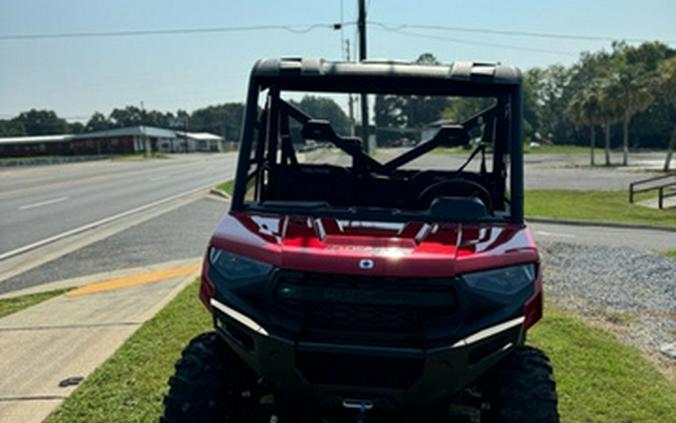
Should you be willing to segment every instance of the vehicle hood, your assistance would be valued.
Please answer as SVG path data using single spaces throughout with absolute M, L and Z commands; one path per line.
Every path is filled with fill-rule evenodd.
M 299 216 L 264 215 L 245 213 L 227 213 L 219 224 L 211 240 L 211 246 L 268 263 L 284 269 L 320 272 L 410 277 L 444 277 L 484 269 L 538 261 L 538 254 L 532 237 L 525 224 L 475 224 L 407 222 L 403 223 L 368 221 L 349 221 L 332 218 L 314 218 Z

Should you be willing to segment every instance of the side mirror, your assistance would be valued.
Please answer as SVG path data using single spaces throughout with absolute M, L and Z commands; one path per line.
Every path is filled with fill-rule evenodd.
M 352 152 L 361 150 L 362 146 L 361 139 L 356 137 L 342 137 L 337 135 L 330 123 L 326 120 L 312 119 L 305 123 L 301 131 L 303 138 L 308 139 L 331 142 L 337 145 L 340 144 L 345 151 Z
M 446 147 L 464 147 L 468 145 L 470 140 L 467 130 L 461 125 L 442 125 L 433 138 L 437 142 L 439 146 Z
M 319 120 L 311 119 L 305 123 L 302 129 L 301 133 L 304 139 L 309 139 L 327 141 L 333 141 L 337 136 L 329 122 L 326 120 Z

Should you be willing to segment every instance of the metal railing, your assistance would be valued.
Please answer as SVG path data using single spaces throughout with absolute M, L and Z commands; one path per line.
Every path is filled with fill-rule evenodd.
M 634 203 L 635 194 L 640 193 L 657 190 L 658 194 L 658 205 L 659 209 L 664 209 L 664 199 L 676 196 L 676 173 L 671 173 L 671 174 L 654 177 L 634 182 L 629 185 L 629 202 Z M 636 186 L 649 185 L 642 187 L 638 187 Z

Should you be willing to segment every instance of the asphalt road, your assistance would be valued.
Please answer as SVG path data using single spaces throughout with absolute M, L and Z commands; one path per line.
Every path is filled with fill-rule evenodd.
M 0 282 L 0 294 L 61 280 L 134 267 L 140 267 L 173 260 L 197 258 L 203 255 L 209 238 L 218 222 L 230 205 L 226 202 L 206 197 L 124 230 L 114 235 L 6 280 Z M 579 226 L 543 223 L 528 223 L 538 243 L 543 246 L 561 243 L 592 246 L 627 247 L 653 254 L 657 251 L 676 249 L 676 238 L 673 232 L 650 230 Z
M 588 166 L 589 160 L 588 155 L 578 154 L 543 154 L 533 153 L 524 156 L 525 170 L 525 186 L 526 190 L 545 189 L 590 190 L 627 190 L 630 183 L 643 179 L 662 175 L 658 172 L 664 160 L 663 153 L 631 153 L 629 167 L 607 167 L 598 166 L 592 169 Z M 468 159 L 470 152 L 465 155 L 427 154 L 405 166 L 412 169 L 425 169 L 450 170 L 458 168 Z M 377 158 L 384 162 L 402 153 L 403 149 L 384 149 L 378 151 Z M 480 158 L 476 156 L 466 169 L 473 171 L 478 171 L 480 163 Z M 621 156 L 614 153 L 612 157 L 613 164 L 621 163 Z M 602 163 L 603 158 L 597 150 L 597 163 Z M 489 170 L 491 165 L 490 155 L 487 156 L 487 163 Z M 342 158 L 331 158 L 332 161 L 340 163 Z
M 181 155 L 163 159 L 95 162 L 4 170 L 0 170 L 0 255 L 76 228 L 161 200 L 200 188 L 204 188 L 230 178 L 234 172 L 236 161 L 236 153 L 207 155 Z
M 229 204 L 223 200 L 213 199 L 209 196 L 202 198 L 122 231 L 113 235 L 8 279 L 0 282 L 0 294 L 57 281 L 100 273 L 145 266 L 176 260 L 198 258 L 203 256 L 210 237 L 222 216 L 229 209 Z

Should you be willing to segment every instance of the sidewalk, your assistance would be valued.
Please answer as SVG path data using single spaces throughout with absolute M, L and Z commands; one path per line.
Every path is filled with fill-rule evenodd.
M 42 422 L 77 386 L 59 386 L 62 382 L 70 378 L 85 378 L 113 354 L 138 327 L 153 316 L 190 282 L 198 275 L 199 260 L 179 264 L 173 263 L 163 269 L 144 272 L 96 282 L 85 286 L 22 311 L 0 319 L 0 422 Z

